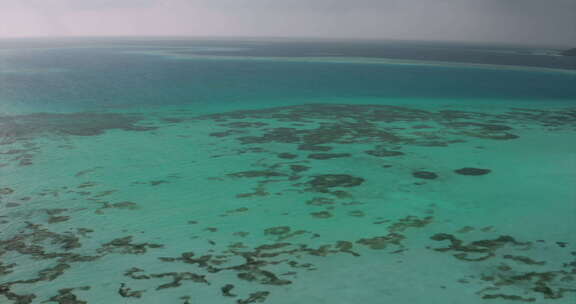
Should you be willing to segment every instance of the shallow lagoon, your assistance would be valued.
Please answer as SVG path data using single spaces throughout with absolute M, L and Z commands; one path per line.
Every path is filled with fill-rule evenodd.
M 0 119 L 1 303 L 380 303 L 384 301 L 398 303 L 573 303 L 576 260 L 575 214 L 576 112 L 572 73 L 545 71 L 383 64 L 279 61 L 221 60 L 135 54 L 123 49 L 65 49 L 3 56 L 11 71 L 0 74 L 3 101 Z

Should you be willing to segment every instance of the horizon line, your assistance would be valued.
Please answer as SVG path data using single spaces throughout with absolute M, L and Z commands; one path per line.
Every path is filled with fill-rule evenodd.
M 248 36 L 236 35 L 232 36 L 220 35 L 144 35 L 66 35 L 60 36 L 56 35 L 52 36 L 43 35 L 33 36 L 35 35 L 25 36 L 0 36 L 0 40 L 32 40 L 55 39 L 88 39 L 92 38 L 109 39 L 174 39 L 191 40 L 195 39 L 226 40 L 235 40 L 239 41 L 246 40 L 306 40 L 333 41 L 384 42 L 388 41 L 409 42 L 428 42 L 451 43 L 476 44 L 494 44 L 514 46 L 538 47 L 561 47 L 572 48 L 576 45 L 559 44 L 544 44 L 520 42 L 492 41 L 464 40 L 458 40 L 454 39 L 448 40 L 416 38 L 409 39 L 374 37 L 331 37 L 309 36 Z

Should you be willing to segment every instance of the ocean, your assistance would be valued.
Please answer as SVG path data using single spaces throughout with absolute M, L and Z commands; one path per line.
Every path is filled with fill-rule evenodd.
M 560 47 L 539 48 L 524 46 L 398 41 L 323 41 L 270 39 L 78 38 L 0 40 L 0 303 L 202 303 L 337 304 L 360 303 L 573 303 L 576 298 L 576 58 L 556 54 Z

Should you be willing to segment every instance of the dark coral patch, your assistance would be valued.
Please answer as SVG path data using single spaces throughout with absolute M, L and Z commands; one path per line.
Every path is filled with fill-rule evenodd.
M 1 188 L 0 191 L 0 195 L 8 195 L 14 193 L 14 190 L 10 188 L 6 187 L 7 188 Z
M 290 232 L 291 228 L 287 226 L 280 226 L 276 227 L 273 227 L 265 229 L 265 234 L 278 235 L 286 234 L 286 233 Z
M 82 290 L 88 290 L 91 288 L 88 286 L 83 286 L 85 287 L 74 288 L 70 288 L 60 289 L 57 296 L 54 296 L 49 299 L 49 302 L 54 302 L 62 304 L 87 304 L 88 302 L 80 300 L 76 295 L 72 293 L 75 289 Z
M 335 203 L 333 199 L 326 198 L 320 197 L 315 197 L 312 199 L 307 201 L 306 204 L 311 205 L 318 206 L 327 205 L 331 205 Z
M 324 160 L 335 158 L 351 157 L 350 156 L 352 155 L 349 153 L 315 153 L 317 154 L 312 154 L 308 155 L 308 159 Z
M 314 188 L 319 190 L 327 188 L 340 187 L 355 187 L 360 185 L 366 180 L 363 178 L 354 176 L 346 174 L 327 174 L 323 175 L 319 175 L 315 176 L 312 180 L 307 183 Z
M 291 165 L 290 168 L 292 171 L 297 173 L 300 172 L 306 171 L 310 169 L 310 167 L 301 165 Z
M 495 239 L 475 241 L 468 244 L 466 244 L 461 240 L 449 234 L 439 233 L 432 236 L 431 239 L 435 241 L 450 241 L 450 247 L 438 248 L 433 249 L 440 252 L 451 251 L 459 252 L 453 256 L 459 259 L 466 261 L 481 261 L 495 257 L 495 251 L 500 248 L 508 244 L 511 244 L 517 246 L 529 247 L 531 244 L 516 241 L 512 236 L 501 236 Z M 479 254 L 481 256 L 469 257 L 470 254 Z
M 280 173 L 272 171 L 264 170 L 255 170 L 253 171 L 245 171 L 228 174 L 226 175 L 233 177 L 249 178 L 266 177 L 274 177 L 285 176 L 285 174 Z
M 221 125 L 233 128 L 258 128 L 264 126 L 268 125 L 267 124 L 262 122 L 250 122 L 243 121 L 239 122 L 235 122 L 224 124 Z
M 427 179 L 432 180 L 438 178 L 438 176 L 436 173 L 427 171 L 416 171 L 411 174 L 414 176 L 414 177 L 422 179 Z
M 321 211 L 319 212 L 315 212 L 311 213 L 312 216 L 317 218 L 321 218 L 323 219 L 332 217 L 332 214 L 330 212 L 326 211 Z
M 66 135 L 88 136 L 99 135 L 108 130 L 117 129 L 129 131 L 144 131 L 156 129 L 155 127 L 145 127 L 135 125 L 143 119 L 138 116 L 113 113 L 95 113 L 86 112 L 82 113 L 72 113 L 68 114 L 54 113 L 41 113 L 25 115 L 9 116 L 0 116 L 0 138 L 19 138 L 51 133 Z
M 303 144 L 298 146 L 298 150 L 311 151 L 319 151 L 326 152 L 332 150 L 332 147 L 327 146 L 311 145 L 307 144 Z
M 143 292 L 145 292 L 146 291 L 142 290 L 133 291 L 131 288 L 127 287 L 125 283 L 121 283 L 121 285 L 119 289 L 118 290 L 118 294 L 123 297 L 126 298 L 141 298 Z
M 236 295 L 231 293 L 232 289 L 234 289 L 235 286 L 231 284 L 225 284 L 221 289 L 222 295 L 226 297 L 236 297 Z
M 380 150 L 371 150 L 365 151 L 365 153 L 373 156 L 382 157 L 388 157 L 401 156 L 406 154 L 400 151 L 393 151 L 382 149 L 378 149 Z
M 278 154 L 278 157 L 282 159 L 294 159 L 298 157 L 298 155 L 290 153 L 282 153 Z
M 355 217 L 364 217 L 365 215 L 365 213 L 363 211 L 359 210 L 354 210 L 349 212 L 348 211 L 348 215 Z
M 454 172 L 461 175 L 478 176 L 487 174 L 491 172 L 491 170 L 490 169 L 486 169 L 476 168 L 465 167 L 460 169 L 454 170 Z
M 390 245 L 394 245 L 398 246 L 401 245 L 401 241 L 405 239 L 405 236 L 395 233 L 391 233 L 387 235 L 369 238 L 364 238 L 357 241 L 356 243 L 367 246 L 372 249 L 377 250 L 386 249 Z
M 146 253 L 149 248 L 163 248 L 164 246 L 160 244 L 148 243 L 133 243 L 133 237 L 131 236 L 115 239 L 107 243 L 103 244 L 101 248 L 97 250 L 100 253 L 110 253 L 133 254 L 142 254 Z
M 245 299 L 241 299 L 237 301 L 237 304 L 245 304 L 256 303 L 260 303 L 264 302 L 267 298 L 269 296 L 270 292 L 266 291 L 258 291 L 260 292 L 251 293 L 249 297 Z

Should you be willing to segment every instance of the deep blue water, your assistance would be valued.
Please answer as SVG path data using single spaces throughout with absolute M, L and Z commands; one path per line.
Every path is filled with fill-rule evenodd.
M 296 98 L 321 99 L 354 97 L 395 98 L 464 99 L 576 100 L 575 74 L 538 71 L 527 71 L 454 67 L 362 64 L 342 64 L 311 62 L 216 60 L 167 60 L 160 56 L 128 54 L 124 52 L 133 49 L 125 48 L 86 48 L 25 51 L 4 59 L 4 66 L 36 70 L 65 69 L 63 73 L 50 73 L 49 77 L 44 73 L 0 73 L 0 100 L 31 106 L 41 106 L 49 109 L 89 109 L 95 107 L 181 104 L 241 101 L 264 101 L 272 104 L 276 101 Z

